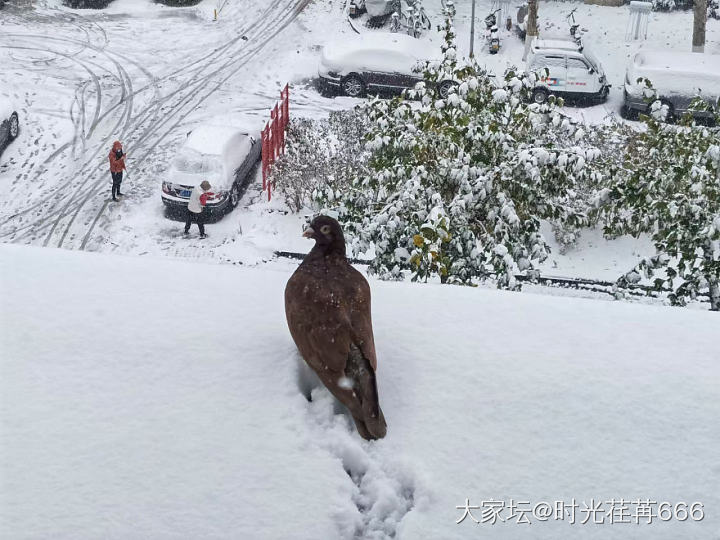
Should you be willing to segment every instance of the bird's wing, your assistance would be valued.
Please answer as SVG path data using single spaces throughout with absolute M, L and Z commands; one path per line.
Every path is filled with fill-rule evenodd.
M 344 372 L 352 339 L 351 325 L 341 295 L 323 280 L 319 280 L 306 273 L 296 273 L 289 279 L 285 292 L 286 314 L 291 334 L 301 354 L 308 364 L 316 370 L 324 370 L 340 373 Z
M 373 370 L 377 370 L 377 362 L 372 323 L 371 312 L 371 294 L 369 284 L 363 275 L 350 266 L 349 282 L 353 285 L 353 304 L 349 314 L 350 321 L 352 332 L 352 340 L 360 349 L 364 356 L 370 364 Z

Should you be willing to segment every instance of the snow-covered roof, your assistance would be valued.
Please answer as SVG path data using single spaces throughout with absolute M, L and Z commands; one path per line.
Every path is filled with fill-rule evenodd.
M 213 125 L 205 124 L 194 129 L 188 137 L 184 146 L 202 154 L 211 155 L 221 155 L 224 147 L 228 142 L 232 138 L 243 131 L 236 127 L 223 125 Z
M 700 53 L 669 51 L 641 51 L 634 56 L 633 63 L 635 67 L 645 70 L 651 70 L 676 73 L 680 74 L 707 75 L 720 78 L 720 55 L 716 55 L 705 53 Z
M 713 54 L 669 51 L 652 51 L 647 50 L 638 52 L 633 58 L 631 64 L 628 68 L 628 79 L 634 84 L 637 78 L 644 77 L 650 80 L 655 88 L 661 91 L 692 93 L 697 93 L 699 89 L 704 94 L 720 96 L 720 55 Z
M 559 37 L 554 37 L 550 38 L 534 38 L 531 44 L 532 50 L 543 50 L 550 49 L 555 50 L 580 52 L 580 47 L 574 40 L 566 39 Z
M 427 42 L 404 34 L 384 32 L 368 32 L 367 34 L 326 44 L 322 53 L 322 62 L 329 66 L 341 66 L 348 69 L 365 69 L 381 71 L 386 70 L 395 71 L 398 67 L 399 60 L 401 64 L 403 57 L 419 61 L 431 59 L 440 56 L 440 51 Z

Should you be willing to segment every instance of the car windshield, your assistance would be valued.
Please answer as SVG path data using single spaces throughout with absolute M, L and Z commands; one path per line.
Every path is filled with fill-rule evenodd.
M 601 73 L 602 71 L 599 60 L 593 55 L 591 51 L 586 48 L 582 51 L 585 58 L 590 64 L 597 72 Z
M 173 159 L 173 167 L 178 171 L 190 174 L 206 174 L 221 170 L 221 165 L 217 159 L 218 158 L 200 155 L 196 155 L 192 156 L 178 156 Z

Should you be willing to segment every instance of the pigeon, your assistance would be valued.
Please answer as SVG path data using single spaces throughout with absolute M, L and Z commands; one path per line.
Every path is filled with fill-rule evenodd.
M 302 235 L 315 241 L 315 245 L 290 278 L 285 288 L 285 311 L 290 332 L 304 360 L 327 388 L 351 413 L 360 436 L 368 440 L 385 437 L 387 426 L 379 403 L 376 375 L 377 364 L 371 317 L 370 287 L 363 275 L 352 267 L 347 260 L 344 235 L 338 222 L 329 216 L 317 216 Z

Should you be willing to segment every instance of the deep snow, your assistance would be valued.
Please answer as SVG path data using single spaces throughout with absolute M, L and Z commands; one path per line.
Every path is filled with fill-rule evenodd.
M 65 539 L 198 538 L 306 539 L 395 538 L 406 540 L 471 538 L 715 540 L 720 536 L 720 486 L 717 318 L 713 313 L 455 287 L 371 281 L 380 395 L 389 426 L 387 439 L 371 443 L 359 439 L 346 415 L 335 412 L 328 392 L 316 388 L 309 403 L 302 393 L 308 390 L 285 322 L 282 291 L 293 267 L 276 263 L 255 269 L 0 244 L 0 537 Z M 495 524 L 457 523 L 466 497 L 472 506 L 488 500 L 588 502 L 618 498 L 705 504 L 704 521 L 592 525 L 559 521 Z

